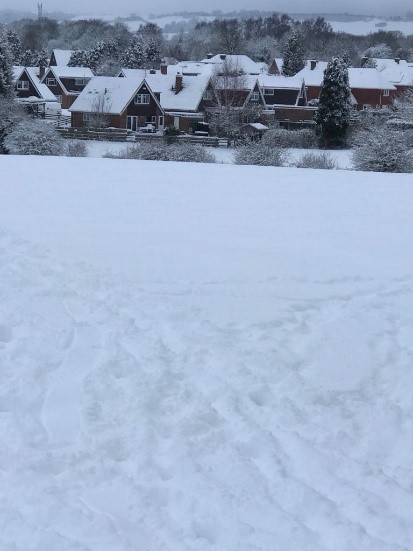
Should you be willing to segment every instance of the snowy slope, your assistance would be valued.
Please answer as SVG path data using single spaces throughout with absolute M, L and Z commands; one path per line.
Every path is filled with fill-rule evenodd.
M 188 165 L 94 159 L 0 157 L 0 370 L 0 548 L 7 550 L 173 551 L 178 550 L 322 550 L 406 551 L 413 548 L 412 396 L 413 313 L 413 189 L 410 176 L 226 166 Z M 54 182 L 43 174 L 60 174 Z

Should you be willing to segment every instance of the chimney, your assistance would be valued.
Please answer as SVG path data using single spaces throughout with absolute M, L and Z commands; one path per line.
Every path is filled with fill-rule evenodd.
M 168 67 L 166 63 L 164 61 L 160 66 L 160 70 L 162 75 L 167 75 Z
M 310 60 L 310 70 L 314 70 L 316 67 L 318 62 L 316 61 L 318 60 Z
M 401 58 L 397 57 L 396 56 L 395 61 L 398 65 L 400 63 L 400 59 Z
M 364 67 L 368 61 L 369 59 L 369 58 L 365 56 L 361 58 L 361 63 L 362 67 Z
M 157 69 L 153 68 L 151 70 L 150 68 L 149 74 L 154 75 L 156 74 L 156 70 Z
M 213 55 L 212 53 L 208 53 L 207 55 L 207 59 L 212 59 Z
M 39 78 L 40 80 L 44 77 L 45 73 L 45 67 L 42 65 L 40 65 L 39 70 Z
M 183 78 L 181 74 L 179 73 L 177 73 L 175 79 L 175 94 L 177 94 L 182 90 L 183 86 Z

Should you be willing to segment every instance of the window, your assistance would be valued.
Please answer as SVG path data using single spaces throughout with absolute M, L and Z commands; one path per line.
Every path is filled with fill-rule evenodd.
M 88 80 L 89 79 L 81 78 L 75 78 L 75 86 L 85 86 L 87 84 Z
M 17 83 L 17 89 L 20 90 L 28 90 L 29 88 L 29 81 L 25 81 L 19 80 Z
M 158 123 L 160 127 L 163 127 L 164 125 L 164 118 L 163 116 L 159 116 L 159 123 Z
M 274 89 L 265 88 L 264 91 L 264 95 L 272 95 L 273 97 L 274 93 Z
M 52 78 L 47 78 L 46 81 L 46 85 L 49 86 L 56 86 L 57 84 L 56 78 L 50 77 Z
M 91 118 L 92 113 L 90 113 L 84 112 L 83 115 L 83 120 L 84 122 L 88 122 L 92 119 Z
M 213 95 L 213 91 L 210 89 L 206 89 L 208 90 L 205 90 L 203 95 L 203 99 L 207 101 L 210 101 L 214 99 Z
M 250 96 L 251 101 L 255 101 L 253 102 L 259 101 L 259 92 L 255 91 L 254 90 L 251 94 L 251 98 Z
M 138 94 L 135 97 L 134 103 L 140 105 L 148 105 L 150 102 L 150 95 L 148 94 Z
M 151 122 L 152 124 L 156 124 L 156 116 L 152 116 L 151 118 Z
M 389 95 L 389 89 L 384 89 L 383 92 L 383 96 L 388 97 Z
M 134 132 L 138 131 L 139 124 L 138 123 L 138 117 L 136 116 L 127 116 L 127 129 L 129 130 L 136 131 Z

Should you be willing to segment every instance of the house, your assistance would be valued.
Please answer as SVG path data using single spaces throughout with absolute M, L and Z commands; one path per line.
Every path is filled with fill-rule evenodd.
M 52 52 L 49 62 L 49 66 L 68 66 L 73 50 L 53 49 Z
M 16 70 L 14 74 L 15 80 L 14 88 L 17 96 L 20 100 L 27 100 L 30 98 L 34 98 L 42 100 L 46 102 L 58 102 L 57 98 L 46 85 L 41 82 L 39 76 L 41 72 L 41 68 L 37 67 L 16 67 Z
M 374 58 L 372 60 L 376 68 L 385 79 L 392 83 L 395 87 L 397 91 L 397 95 L 405 93 L 409 88 L 413 87 L 413 68 L 412 64 L 399 58 L 391 59 L 384 59 Z M 364 63 L 368 61 L 367 57 L 362 59 Z
M 254 60 L 245 55 L 216 54 L 216 55 L 208 54 L 207 58 L 203 59 L 200 63 L 214 66 L 216 74 L 239 73 L 250 75 L 255 75 L 257 76 L 268 71 L 268 67 L 265 63 L 252 61 Z
M 159 102 L 159 94 L 155 94 L 145 79 L 137 81 L 132 78 L 106 77 L 94 77 L 86 86 L 69 109 L 72 119 L 72 127 L 77 128 L 85 127 L 92 123 L 94 119 L 99 118 L 109 127 L 127 129 L 135 131 L 149 124 L 162 131 L 164 127 L 164 113 Z
M 268 74 L 271 75 L 281 75 L 282 73 L 283 63 L 283 59 L 281 58 L 274 58 L 270 64 L 268 70 Z
M 371 108 L 380 108 L 390 106 L 396 94 L 397 90 L 395 86 L 376 68 L 357 68 L 349 67 L 349 82 L 352 95 L 352 102 L 355 109 L 360 110 Z M 318 99 L 320 94 L 322 84 L 324 77 L 324 72 L 327 66 L 327 62 L 319 62 L 312 60 L 307 63 L 305 68 L 298 72 L 295 76 L 304 79 L 306 87 L 308 101 Z
M 51 66 L 46 68 L 45 73 L 41 80 L 57 98 L 63 109 L 68 109 L 73 103 L 88 83 L 94 76 L 90 68 L 61 66 Z

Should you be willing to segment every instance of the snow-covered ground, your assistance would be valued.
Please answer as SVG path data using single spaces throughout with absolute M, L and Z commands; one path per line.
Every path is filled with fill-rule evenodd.
M 98 551 L 254 550 L 405 551 L 413 549 L 413 370 L 413 188 L 411 176 L 219 165 L 200 165 L 110 160 L 0 156 L 0 547 L 6 551 Z
M 396 31 L 403 33 L 401 34 L 409 35 L 413 35 L 413 21 L 394 21 L 373 18 L 369 19 L 349 22 L 337 21 L 329 21 L 335 32 L 344 32 L 355 35 L 366 35 L 380 31 L 387 31 L 385 32 Z
M 127 147 L 129 143 L 121 142 L 99 141 L 85 141 L 88 151 L 88 157 L 101 157 L 108 153 L 118 153 Z M 351 154 L 351 150 L 326 150 L 325 152 L 336 161 L 338 169 L 352 169 Z M 206 149 L 213 154 L 217 163 L 226 164 L 233 164 L 236 152 L 235 148 L 223 148 L 207 147 Z M 304 154 L 309 152 L 316 153 L 320 153 L 324 150 L 290 148 L 289 151 L 291 164 L 300 159 Z

